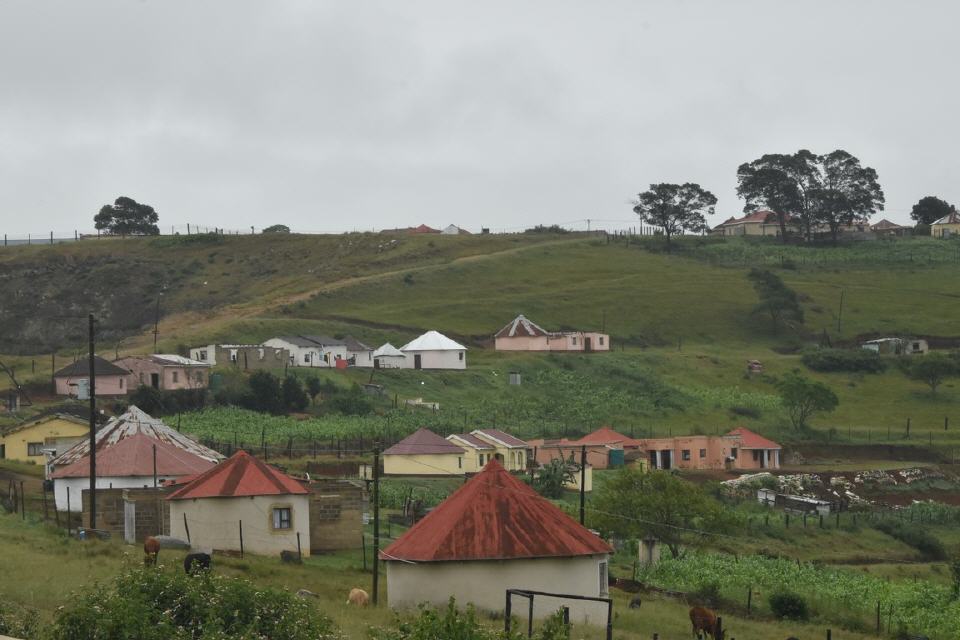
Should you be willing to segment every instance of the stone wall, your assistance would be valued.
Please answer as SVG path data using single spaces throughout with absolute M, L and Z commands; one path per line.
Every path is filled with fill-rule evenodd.
M 362 518 L 367 502 L 362 482 L 337 479 L 320 479 L 311 483 L 310 488 L 312 492 L 310 500 L 311 553 L 360 548 L 362 532 Z
M 153 489 L 97 489 L 97 516 L 96 529 L 109 531 L 114 538 L 124 540 L 124 518 L 125 502 L 135 503 L 135 542 L 142 542 L 146 537 L 160 534 L 169 535 L 169 505 L 164 498 L 169 491 L 163 488 Z M 83 526 L 89 526 L 89 490 L 82 490 Z

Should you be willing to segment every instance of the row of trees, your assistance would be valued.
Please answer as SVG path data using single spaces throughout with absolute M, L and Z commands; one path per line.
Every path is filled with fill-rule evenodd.
M 834 242 L 841 227 L 868 220 L 871 215 L 883 210 L 884 196 L 874 169 L 862 166 L 860 160 L 843 149 L 820 155 L 805 150 L 790 154 L 768 154 L 740 166 L 737 171 L 737 193 L 745 202 L 744 212 L 749 212 L 764 207 L 775 213 L 783 241 L 787 242 L 788 228 L 799 230 L 808 241 L 819 228 L 828 227 Z M 695 183 L 658 183 L 641 193 L 633 203 L 633 210 L 644 222 L 661 228 L 669 244 L 672 236 L 686 232 L 698 233 L 707 230 L 706 216 L 713 214 L 717 199 L 712 193 Z M 926 202 L 918 214 L 926 220 L 940 210 Z

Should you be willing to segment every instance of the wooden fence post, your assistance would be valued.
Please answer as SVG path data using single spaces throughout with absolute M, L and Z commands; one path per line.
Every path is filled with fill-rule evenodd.
M 240 550 L 240 554 L 241 560 L 244 556 L 244 545 L 243 536 L 242 519 L 238 521 L 239 525 L 239 534 Z

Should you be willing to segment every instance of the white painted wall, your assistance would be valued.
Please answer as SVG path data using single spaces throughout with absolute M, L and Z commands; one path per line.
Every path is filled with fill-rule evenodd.
M 419 354 L 421 357 L 421 369 L 466 369 L 466 355 L 465 351 L 446 350 L 443 351 L 404 351 L 407 357 L 404 363 L 404 368 L 415 368 L 415 356 Z
M 67 511 L 67 489 L 69 486 L 70 500 L 70 507 L 72 512 L 80 512 L 82 508 L 82 490 L 89 490 L 89 477 L 58 478 L 54 480 L 54 497 L 57 511 Z M 97 489 L 122 488 L 153 488 L 153 476 L 142 476 L 98 477 L 96 483 Z M 157 480 L 159 485 L 165 480 L 176 479 L 176 476 L 166 476 L 160 475 Z
M 387 561 L 388 603 L 394 609 L 410 609 L 425 601 L 439 607 L 445 607 L 451 595 L 460 607 L 472 602 L 479 610 L 504 613 L 506 588 L 515 588 L 598 597 L 606 596 L 606 583 L 601 588 L 600 563 L 609 561 L 606 554 L 568 558 L 525 559 L 494 561 L 430 562 L 411 564 L 395 561 Z M 534 618 L 548 617 L 563 605 L 570 607 L 571 621 L 602 626 L 606 621 L 606 604 L 572 600 L 561 600 L 537 596 L 535 601 Z M 514 597 L 513 613 L 521 622 L 527 618 L 527 603 L 525 599 Z
M 184 524 L 184 513 L 189 527 L 191 547 L 200 550 L 240 550 L 239 523 L 243 521 L 244 552 L 272 556 L 278 556 L 282 550 L 297 552 L 297 535 L 299 531 L 302 555 L 308 556 L 310 551 L 309 495 L 278 495 L 272 496 L 234 497 L 169 500 L 170 510 L 170 532 L 172 536 L 187 540 Z M 272 524 L 272 510 L 274 506 L 290 506 L 292 510 L 292 527 L 285 530 L 274 530 Z

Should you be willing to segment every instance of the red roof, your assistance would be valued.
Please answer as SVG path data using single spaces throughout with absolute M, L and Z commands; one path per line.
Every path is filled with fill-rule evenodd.
M 214 465 L 214 462 L 176 446 L 170 443 L 152 438 L 142 433 L 138 433 L 97 451 L 97 477 L 139 476 L 153 476 L 153 447 L 156 446 L 156 467 L 158 476 L 184 476 L 204 472 Z M 89 456 L 87 455 L 72 463 L 58 468 L 51 474 L 50 478 L 89 477 Z
M 571 518 L 527 485 L 510 474 L 494 458 L 482 470 L 392 544 L 379 553 L 381 559 L 419 562 L 489 560 L 578 556 L 610 553 L 612 549 L 604 541 Z
M 411 229 L 409 233 L 440 233 L 440 231 L 436 229 L 430 227 L 424 224 L 420 224 L 420 225 Z
M 383 455 L 418 455 L 441 454 L 464 454 L 465 450 L 426 428 L 421 428 L 383 452 Z
M 758 434 L 744 427 L 740 427 L 728 432 L 727 435 L 738 436 L 741 438 L 741 448 L 746 449 L 781 449 L 781 446 L 777 443 L 761 436 Z
M 479 429 L 471 432 L 472 435 L 486 436 L 489 438 L 494 439 L 509 447 L 521 447 L 525 448 L 529 445 L 524 441 L 498 429 Z
M 608 426 L 604 426 L 578 440 L 570 442 L 569 444 L 579 445 L 604 444 L 621 444 L 625 442 L 631 442 L 631 438 L 617 432 Z
M 758 210 L 739 218 L 732 217 L 718 226 L 723 226 L 735 224 L 752 223 L 771 223 L 778 222 L 777 214 L 769 210 Z M 791 218 L 789 215 L 785 215 L 785 221 L 790 222 Z
M 192 481 L 169 495 L 167 500 L 222 497 L 241 497 L 267 495 L 309 494 L 310 493 L 300 482 L 241 450 L 222 463 L 200 475 Z

